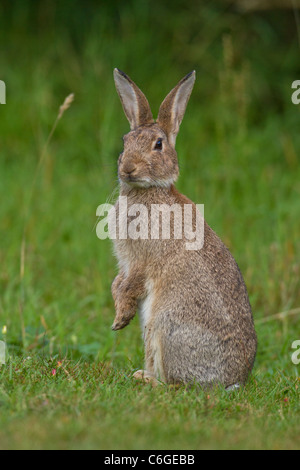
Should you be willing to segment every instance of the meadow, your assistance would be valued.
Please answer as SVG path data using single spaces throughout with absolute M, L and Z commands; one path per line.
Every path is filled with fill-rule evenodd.
M 292 82 L 300 78 L 299 43 L 294 11 L 267 11 L 245 15 L 221 1 L 187 3 L 179 0 L 170 3 L 131 0 L 127 2 L 85 2 L 85 8 L 77 0 L 61 2 L 1 2 L 0 25 L 3 38 L 0 77 L 6 84 L 6 104 L 0 106 L 0 339 L 7 344 L 7 361 L 0 368 L 0 449 L 300 449 L 300 366 L 292 362 L 292 343 L 300 338 L 300 207 L 299 128 L 300 106 L 291 103 Z M 221 389 L 209 392 L 183 386 L 175 389 L 166 385 L 156 388 L 135 382 L 130 375 L 143 365 L 143 345 L 137 317 L 127 328 L 116 333 L 110 330 L 115 315 L 110 287 L 117 270 L 110 240 L 99 240 L 96 235 L 96 210 L 99 204 L 113 201 L 117 196 L 117 158 L 122 149 L 122 136 L 129 128 L 114 87 L 112 72 L 115 66 L 128 73 L 146 94 L 155 116 L 163 97 L 187 73 L 196 68 L 197 81 L 176 143 L 181 172 L 177 188 L 198 204 L 204 203 L 206 220 L 230 249 L 238 263 L 246 282 L 253 311 L 259 343 L 254 372 L 245 388 L 228 393 Z M 74 100 L 58 121 L 60 106 L 72 92 Z

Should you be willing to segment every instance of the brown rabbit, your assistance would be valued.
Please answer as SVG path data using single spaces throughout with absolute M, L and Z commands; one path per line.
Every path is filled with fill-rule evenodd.
M 195 71 L 185 76 L 167 96 L 159 108 L 158 120 L 154 122 L 148 101 L 142 92 L 125 73 L 115 68 L 114 75 L 116 87 L 131 128 L 130 132 L 124 137 L 124 150 L 119 157 L 118 170 L 120 185 L 120 196 L 127 199 L 127 212 L 120 211 L 121 197 L 116 203 L 115 210 L 119 231 L 114 242 L 114 247 L 120 270 L 112 285 L 112 293 L 115 301 L 116 315 L 112 330 L 125 328 L 138 310 L 145 344 L 145 370 L 135 372 L 134 377 L 155 383 L 159 381 L 167 383 L 187 383 L 196 382 L 204 387 L 220 384 L 227 388 L 235 387 L 245 383 L 254 363 L 257 343 L 252 314 L 246 288 L 238 266 L 229 251 L 211 228 L 202 219 L 204 230 L 204 244 L 198 249 L 187 249 L 186 242 L 191 239 L 189 233 L 180 238 L 174 236 L 175 232 L 184 221 L 175 219 L 175 212 L 171 212 L 170 222 L 173 228 L 170 239 L 145 237 L 120 237 L 121 230 L 128 229 L 136 213 L 135 204 L 143 205 L 150 214 L 152 207 L 175 207 L 183 209 L 188 205 L 192 207 L 192 227 L 195 234 L 198 210 L 193 202 L 177 191 L 174 185 L 179 173 L 175 142 L 195 80 Z M 140 228 L 152 229 L 149 216 L 139 214 Z M 162 227 L 163 219 L 156 219 L 158 229 Z

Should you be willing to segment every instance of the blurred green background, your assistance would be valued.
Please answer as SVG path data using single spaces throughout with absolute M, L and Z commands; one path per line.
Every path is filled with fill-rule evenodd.
M 14 2 L 0 0 L 0 77 L 7 85 L 6 105 L 0 105 L 0 338 L 7 343 L 8 363 L 0 368 L 0 448 L 100 448 L 109 449 L 288 448 L 299 447 L 299 366 L 291 362 L 292 343 L 300 337 L 300 210 L 299 128 L 300 106 L 292 104 L 292 83 L 300 78 L 300 29 L 298 0 L 219 0 L 186 2 L 182 0 L 70 1 L 39 0 Z M 211 392 L 163 387 L 152 390 L 131 380 L 132 371 L 143 366 L 143 345 L 137 317 L 127 328 L 115 334 L 110 328 L 115 314 L 109 285 L 118 271 L 109 240 L 101 241 L 96 237 L 97 205 L 114 200 L 118 194 L 117 159 L 122 147 L 122 135 L 130 130 L 113 84 L 113 67 L 123 69 L 147 95 L 155 116 L 162 100 L 183 76 L 195 68 L 198 76 L 177 141 L 181 173 L 177 188 L 197 203 L 205 205 L 205 218 L 234 254 L 247 284 L 260 345 L 253 374 L 246 388 L 228 395 L 222 390 Z M 57 120 L 60 106 L 71 92 L 76 96 L 70 108 Z
M 59 354 L 68 358 L 107 361 L 117 368 L 142 366 L 143 347 L 137 318 L 126 330 L 115 334 L 109 329 L 115 315 L 109 287 L 117 271 L 110 241 L 96 239 L 96 206 L 117 197 L 117 157 L 122 148 L 121 137 L 129 128 L 114 87 L 112 73 L 114 66 L 124 70 L 147 95 L 155 116 L 163 98 L 184 75 L 195 68 L 197 79 L 177 141 L 181 173 L 177 188 L 196 202 L 204 204 L 206 220 L 231 250 L 246 280 L 260 342 L 254 373 L 268 375 L 279 369 L 295 377 L 300 372 L 290 361 L 292 341 L 300 338 L 299 314 L 300 310 L 300 208 L 299 127 L 300 107 L 291 103 L 292 82 L 300 78 L 300 40 L 299 9 L 264 7 L 245 10 L 245 2 L 184 0 L 66 1 L 39 0 L 16 2 L 2 0 L 0 6 L 0 79 L 6 82 L 8 104 L 0 106 L 0 337 L 2 326 L 7 326 L 6 340 L 11 354 Z M 69 93 L 75 93 L 75 101 L 59 122 L 49 144 L 45 146 L 61 105 Z M 283 0 L 277 4 L 291 5 Z

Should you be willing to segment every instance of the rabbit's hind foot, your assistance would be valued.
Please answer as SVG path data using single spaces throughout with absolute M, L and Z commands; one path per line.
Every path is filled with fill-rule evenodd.
M 237 390 L 240 388 L 240 384 L 238 383 L 231 385 L 227 387 L 226 386 L 226 391 L 228 392 L 232 391 Z
M 135 372 L 132 377 L 136 379 L 137 380 L 142 381 L 145 383 L 150 384 L 154 387 L 158 386 L 161 382 L 158 381 L 154 375 L 149 372 L 145 370 L 139 370 Z

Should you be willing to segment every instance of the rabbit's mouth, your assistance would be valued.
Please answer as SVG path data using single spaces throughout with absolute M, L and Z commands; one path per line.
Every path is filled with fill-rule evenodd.
M 130 186 L 135 187 L 139 187 L 146 188 L 151 186 L 152 185 L 150 180 L 147 178 L 139 178 L 138 176 L 128 175 L 120 175 L 120 178 L 121 182 L 125 183 Z
M 147 178 L 139 178 L 136 176 L 127 176 L 125 177 L 120 177 L 120 182 L 132 188 L 148 188 L 152 187 L 169 188 L 175 182 L 176 178 L 158 179 L 154 179 L 146 177 Z

